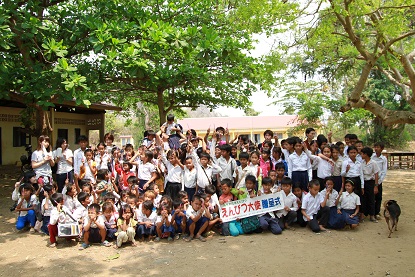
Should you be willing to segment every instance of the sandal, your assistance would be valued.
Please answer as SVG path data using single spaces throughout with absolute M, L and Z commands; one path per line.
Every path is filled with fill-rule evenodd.
M 199 236 L 194 239 L 196 239 L 200 240 L 202 242 L 206 242 L 206 238 L 203 237 L 203 236 Z
M 194 238 L 190 236 L 189 236 L 185 238 L 184 237 L 184 241 L 189 242 L 193 240 Z
M 102 242 L 101 245 L 107 247 L 111 246 L 111 243 L 106 240 Z
M 89 244 L 84 243 L 83 242 L 79 248 L 79 250 L 84 250 L 90 246 Z

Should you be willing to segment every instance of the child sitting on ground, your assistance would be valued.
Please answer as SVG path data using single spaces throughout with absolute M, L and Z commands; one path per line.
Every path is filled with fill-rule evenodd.
M 16 230 L 22 230 L 29 222 L 30 228 L 30 233 L 35 233 L 34 227 L 36 222 L 36 218 L 35 211 L 37 207 L 38 203 L 38 199 L 34 193 L 34 187 L 30 184 L 26 183 L 19 188 L 20 194 L 20 198 L 19 198 L 17 206 L 15 210 L 19 213 L 16 224 Z
M 208 210 L 204 204 L 204 200 L 201 196 L 196 194 L 193 197 L 191 204 L 186 211 L 187 223 L 187 227 L 189 232 L 189 236 L 184 240 L 188 242 L 194 239 L 197 239 L 205 243 L 206 239 L 202 235 L 208 226 L 209 222 L 210 214 Z
M 153 211 L 154 205 L 152 200 L 146 200 L 140 205 L 141 207 L 137 215 L 137 235 L 140 241 L 143 241 L 144 237 L 144 236 L 148 236 L 150 240 L 152 238 L 151 237 L 155 235 L 155 226 L 157 218 L 157 214 L 156 211 Z
M 326 177 L 325 182 L 325 187 L 320 193 L 322 198 L 324 198 L 328 193 L 328 197 L 326 202 L 326 206 L 330 209 L 330 213 L 328 222 L 327 226 L 330 228 L 335 229 L 340 229 L 344 227 L 344 223 L 342 219 L 342 216 L 339 216 L 337 212 L 337 206 L 336 201 L 338 197 L 338 193 L 334 188 L 334 182 L 332 177 Z
M 128 241 L 131 241 L 132 245 L 132 246 L 136 246 L 135 237 L 136 232 L 135 231 L 137 223 L 138 222 L 133 219 L 133 212 L 131 207 L 127 204 L 126 204 L 121 207 L 121 208 L 119 212 L 120 217 L 117 222 L 118 230 L 117 234 L 116 232 L 117 238 L 116 243 L 114 246 L 115 250 L 116 249 L 122 246 L 122 244 Z
M 313 232 L 327 231 L 324 227 L 327 223 L 329 218 L 330 209 L 326 206 L 326 202 L 328 198 L 329 194 L 326 194 L 324 199 L 319 193 L 320 185 L 318 180 L 314 179 L 309 182 L 309 188 L 308 186 L 309 193 L 304 196 L 301 209 L 304 219 L 308 224 Z
M 220 205 L 222 205 L 226 203 L 234 200 L 234 196 L 231 192 L 232 186 L 232 181 L 229 179 L 223 179 L 221 182 L 222 195 L 219 197 L 219 201 Z M 223 223 L 222 226 L 222 232 L 224 235 L 228 235 L 237 236 L 244 233 L 240 224 L 239 220 L 234 220 L 232 221 Z
M 50 219 L 50 215 L 53 206 L 51 201 L 50 200 L 51 195 L 55 194 L 55 190 L 52 185 L 48 184 L 43 186 L 44 194 L 45 197 L 42 202 L 41 207 L 41 212 L 43 216 L 43 223 L 40 232 L 44 234 L 49 235 L 48 226 Z
M 88 216 L 85 217 L 83 227 L 83 231 L 84 241 L 80 246 L 79 250 L 84 250 L 90 246 L 90 242 L 95 243 L 101 243 L 101 245 L 107 247 L 111 245 L 106 239 L 106 230 L 103 218 L 99 217 L 100 207 L 99 205 L 94 203 L 88 207 Z
M 354 185 L 353 181 L 349 179 L 345 181 L 345 186 L 346 192 L 343 192 L 342 188 L 336 201 L 338 214 L 343 214 L 343 219 L 346 224 L 350 224 L 350 228 L 354 229 L 358 226 L 359 222 L 359 218 L 358 217 L 360 205 L 361 204 L 359 196 L 354 193 Z
M 162 238 L 166 238 L 167 236 L 168 241 L 172 241 L 174 239 L 170 236 L 173 232 L 174 234 L 174 229 L 171 223 L 172 218 L 171 214 L 171 210 L 167 204 L 163 204 L 157 209 L 157 213 L 156 228 L 157 236 L 154 241 L 158 243 L 161 239 Z
M 51 202 L 53 206 L 51 211 L 49 224 L 48 227 L 50 243 L 49 247 L 53 248 L 56 247 L 57 242 L 56 238 L 58 235 L 58 223 L 67 223 L 74 222 L 74 219 L 72 215 L 70 210 L 64 205 L 64 197 L 62 193 L 54 193 L 51 197 Z
M 279 219 L 279 222 L 281 229 L 287 229 L 291 230 L 295 229 L 291 226 L 297 217 L 298 204 L 297 203 L 297 197 L 291 192 L 292 186 L 292 180 L 288 177 L 286 177 L 281 180 L 281 185 L 283 193 L 282 192 L 284 203 L 284 209 L 276 211 L 276 215 Z
M 103 213 L 100 217 L 103 219 L 106 230 L 106 239 L 111 241 L 116 239 L 115 233 L 116 235 L 117 231 L 117 222 L 118 218 L 115 214 L 115 210 L 114 205 L 110 202 L 104 202 L 104 203 L 102 207 L 102 213 Z
M 269 229 L 273 234 L 277 235 L 282 233 L 282 230 L 278 222 L 278 218 L 276 218 L 273 212 L 267 212 L 267 213 L 259 215 L 258 216 L 259 221 L 260 225 L 263 230 L 267 230 Z M 273 185 L 272 182 L 271 178 L 267 177 L 266 177 L 262 180 L 262 184 L 263 194 L 270 194 L 272 193 L 271 189 Z
M 173 239 L 177 240 L 180 238 L 180 234 L 184 233 L 186 229 L 186 216 L 183 204 L 181 200 L 177 199 L 173 201 L 173 207 L 172 216 L 171 220 L 175 235 Z

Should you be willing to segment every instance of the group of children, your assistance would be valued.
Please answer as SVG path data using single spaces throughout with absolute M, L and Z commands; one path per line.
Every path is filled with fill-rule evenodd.
M 49 137 L 43 136 L 39 137 L 37 150 L 32 157 L 33 172 L 26 173 L 23 179 L 16 183 L 12 198 L 17 204 L 15 210 L 19 213 L 16 226 L 19 231 L 29 224 L 31 233 L 36 231 L 50 235 L 50 247 L 56 247 L 59 224 L 76 224 L 81 228 L 80 236 L 66 237 L 67 240 L 81 239 L 81 251 L 94 243 L 117 248 L 128 242 L 135 246 L 136 240 L 173 241 L 182 237 L 185 241 L 198 240 L 203 241 L 214 232 L 235 236 L 242 234 L 260 233 L 267 230 L 274 234 L 280 234 L 285 230 L 294 230 L 294 225 L 307 226 L 314 232 L 324 231 L 328 228 L 341 229 L 348 225 L 354 229 L 368 216 L 370 221 L 378 222 L 382 192 L 382 183 L 386 175 L 387 162 L 382 153 L 383 143 L 375 143 L 374 148 L 364 147 L 354 134 L 345 135 L 345 142 L 331 143 L 331 136 L 316 135 L 314 128 L 307 128 L 304 142 L 298 137 L 291 137 L 280 142 L 277 135 L 268 129 L 264 133 L 264 142 L 257 146 L 242 134 L 231 141 L 227 129 L 217 127 L 211 137 L 209 129 L 204 137 L 197 136 L 195 130 L 188 130 L 185 134 L 170 114 L 158 132 L 148 131 L 141 146 L 136 150 L 129 144 L 121 149 L 113 145 L 113 137 L 109 133 L 105 137 L 105 143 L 98 144 L 95 150 L 88 148 L 88 140 L 84 135 L 79 138 L 79 149 L 68 153 L 65 140 L 59 139 L 55 151 L 51 151 Z M 226 202 L 280 192 L 284 203 L 283 209 L 226 222 L 221 221 L 221 206 Z M 52 166 L 58 165 L 58 184 L 52 179 Z

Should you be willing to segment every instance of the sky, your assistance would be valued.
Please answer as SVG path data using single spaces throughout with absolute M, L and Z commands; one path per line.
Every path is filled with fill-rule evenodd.
M 256 111 L 260 112 L 260 116 L 267 116 L 278 115 L 282 114 L 283 109 L 281 105 L 269 105 L 269 103 L 273 102 L 277 99 L 268 97 L 265 92 L 261 91 L 257 91 L 249 98 L 252 103 L 252 108 Z M 261 35 L 255 35 L 254 37 L 258 42 L 256 47 L 250 54 L 255 57 L 258 57 L 269 52 L 273 45 L 276 37 L 272 37 L 268 38 L 265 34 Z M 224 107 L 220 107 L 214 110 L 224 116 L 245 116 L 244 111 L 241 109 L 232 108 Z

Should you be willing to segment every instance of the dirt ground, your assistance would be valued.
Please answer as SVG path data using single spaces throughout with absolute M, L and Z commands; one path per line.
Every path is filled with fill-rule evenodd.
M 214 236 L 206 242 L 193 241 L 189 243 L 180 240 L 172 243 L 162 242 L 158 243 L 150 242 L 141 243 L 136 248 L 129 246 L 116 250 L 95 245 L 83 251 L 78 251 L 78 246 L 61 244 L 55 250 L 47 247 L 48 237 L 26 232 L 15 232 L 15 214 L 9 211 L 11 204 L 11 194 L 16 176 L 9 170 L 6 175 L 2 174 L 0 181 L 0 241 L 2 250 L 0 254 L 0 276 L 15 276 L 26 274 L 41 276 L 91 276 L 97 274 L 104 276 L 119 274 L 126 276 L 147 276 L 151 275 L 190 276 L 196 275 L 207 276 L 269 276 L 277 274 L 288 276 L 358 276 L 414 276 L 415 266 L 413 261 L 415 252 L 414 220 L 415 206 L 411 204 L 415 196 L 415 171 L 395 170 L 389 171 L 384 186 L 384 199 L 396 199 L 400 205 L 402 212 L 398 231 L 388 238 L 387 225 L 383 219 L 377 224 L 366 221 L 356 230 L 333 231 L 329 233 L 313 234 L 310 229 L 297 227 L 295 231 L 286 231 L 276 236 L 269 233 L 231 237 Z

